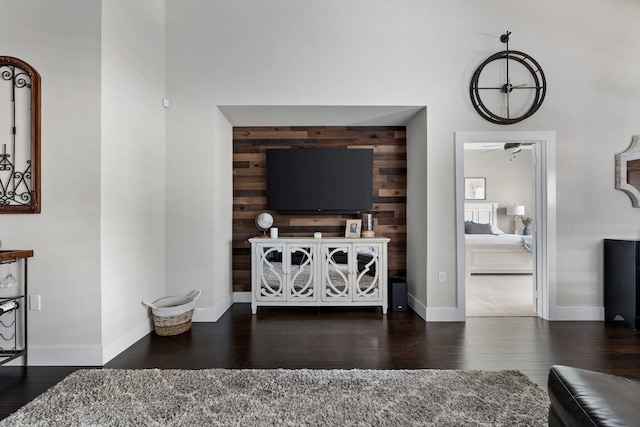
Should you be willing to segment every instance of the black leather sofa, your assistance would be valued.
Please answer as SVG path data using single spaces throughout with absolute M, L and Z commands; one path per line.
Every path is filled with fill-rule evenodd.
M 551 402 L 549 414 L 549 426 L 640 426 L 640 381 L 625 378 L 617 376 L 560 365 L 553 365 L 550 370 L 548 377 L 548 391 Z

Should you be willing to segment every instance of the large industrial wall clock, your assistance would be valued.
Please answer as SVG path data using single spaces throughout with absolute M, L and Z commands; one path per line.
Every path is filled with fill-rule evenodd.
M 488 58 L 477 68 L 472 77 L 470 85 L 470 94 L 472 103 L 477 112 L 484 118 L 492 123 L 505 125 L 519 122 L 533 115 L 540 107 L 545 97 L 546 91 L 546 81 L 543 71 L 537 61 L 529 55 L 520 51 L 509 50 L 509 37 L 512 32 L 507 32 L 500 37 L 501 42 L 506 44 L 506 50 L 496 53 Z

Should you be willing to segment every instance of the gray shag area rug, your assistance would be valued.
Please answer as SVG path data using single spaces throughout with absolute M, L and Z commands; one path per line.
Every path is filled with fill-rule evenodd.
M 545 391 L 519 371 L 394 370 L 237 370 L 218 369 L 196 370 L 132 370 L 101 369 L 77 371 L 16 412 L 0 422 L 1 426 L 360 426 L 547 426 L 549 399 Z

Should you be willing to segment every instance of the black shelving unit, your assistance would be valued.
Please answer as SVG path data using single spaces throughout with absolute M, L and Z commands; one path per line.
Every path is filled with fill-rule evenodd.
M 15 273 L 17 280 L 15 286 L 0 288 L 0 304 L 15 301 L 16 308 L 0 315 L 0 365 L 4 365 L 10 361 L 24 356 L 24 366 L 27 366 L 27 311 L 28 267 L 28 259 L 34 255 L 32 250 L 5 250 L 0 252 L 0 265 L 9 264 Z M 2 276 L 0 282 L 6 277 Z

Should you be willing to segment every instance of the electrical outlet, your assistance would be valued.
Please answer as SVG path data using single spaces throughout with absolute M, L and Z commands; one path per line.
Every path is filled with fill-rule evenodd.
M 439 281 L 439 283 L 446 283 L 446 272 L 439 272 L 439 277 L 438 275 Z
M 29 310 L 32 311 L 41 311 L 41 295 L 29 295 Z

